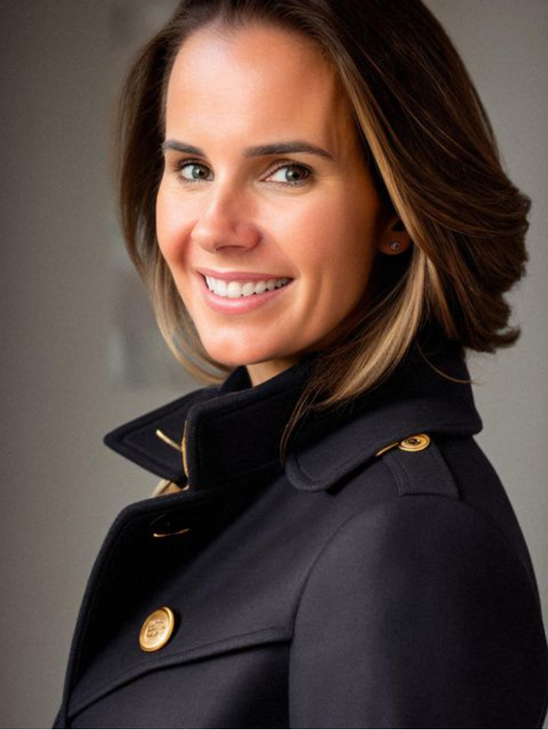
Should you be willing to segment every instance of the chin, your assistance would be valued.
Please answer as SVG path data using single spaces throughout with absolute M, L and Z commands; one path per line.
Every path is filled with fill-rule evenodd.
M 260 364 L 271 361 L 290 358 L 291 354 L 283 352 L 274 348 L 266 348 L 262 342 L 247 342 L 240 345 L 233 341 L 228 343 L 226 340 L 213 342 L 206 340 L 201 342 L 206 351 L 211 358 L 217 362 L 230 368 Z
M 232 368 L 254 364 L 271 358 L 270 354 L 262 348 L 252 347 L 248 346 L 244 347 L 239 347 L 232 343 L 229 344 L 209 343 L 207 341 L 203 343 L 204 348 L 210 357 L 217 362 L 225 366 Z

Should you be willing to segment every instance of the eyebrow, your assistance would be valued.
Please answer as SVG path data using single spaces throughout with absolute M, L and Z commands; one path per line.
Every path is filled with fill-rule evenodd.
M 333 160 L 333 156 L 323 148 L 306 142 L 297 140 L 293 141 L 254 146 L 245 148 L 243 154 L 247 158 L 285 154 L 304 153 L 316 155 L 328 159 Z M 197 147 L 176 140 L 170 139 L 162 143 L 161 148 L 164 153 L 168 150 L 172 150 L 187 154 L 205 157 L 203 150 Z

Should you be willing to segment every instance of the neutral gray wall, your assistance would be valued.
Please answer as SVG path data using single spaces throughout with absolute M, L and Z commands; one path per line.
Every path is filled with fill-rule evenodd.
M 113 193 L 109 169 L 112 57 L 108 0 L 4 0 L 0 3 L 2 108 L 0 112 L 2 159 L 0 291 L 2 308 L 2 508 L 0 516 L 1 592 L 0 623 L 1 627 L 0 723 L 2 727 L 48 727 L 58 704 L 70 638 L 88 572 L 108 526 L 123 504 L 146 496 L 154 479 L 110 453 L 101 444 L 102 434 L 114 425 L 177 394 L 161 386 L 139 390 L 113 386 L 108 369 L 108 341 L 115 293 L 109 254 Z M 529 241 L 531 260 L 528 277 L 514 297 L 517 319 L 523 324 L 524 336 L 515 350 L 475 361 L 476 396 L 484 417 L 485 431 L 480 440 L 505 482 L 530 546 L 546 608 L 548 604 L 548 466 L 547 368 L 548 256 L 544 235 L 548 229 L 546 123 L 548 116 L 546 84 L 548 5 L 544 0 L 428 0 L 459 46 L 489 110 L 511 175 L 533 198 L 535 204 Z

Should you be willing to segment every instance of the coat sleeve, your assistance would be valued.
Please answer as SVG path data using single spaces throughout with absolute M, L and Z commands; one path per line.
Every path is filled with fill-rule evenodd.
M 464 503 L 433 496 L 412 496 L 386 503 L 348 520 L 329 541 L 311 569 L 297 612 L 290 661 L 290 727 L 303 728 L 449 728 L 542 727 L 547 682 L 546 647 L 538 602 L 520 562 L 497 529 Z

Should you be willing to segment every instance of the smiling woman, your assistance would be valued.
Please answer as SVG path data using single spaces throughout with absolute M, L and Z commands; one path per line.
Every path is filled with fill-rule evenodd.
M 75 636 L 58 727 L 541 727 L 546 709 L 548 658 L 535 578 L 525 542 L 499 479 L 472 437 L 481 429 L 464 360 L 465 348 L 487 351 L 516 341 L 504 295 L 523 273 L 529 201 L 510 183 L 500 166 L 490 126 L 471 82 L 446 34 L 419 0 L 339 2 L 324 0 L 184 0 L 167 26 L 151 41 L 130 72 L 122 104 L 122 214 L 128 249 L 151 292 L 160 326 L 169 345 L 184 364 L 221 385 L 210 385 L 117 429 L 106 437 L 107 445 L 163 478 L 152 499 L 127 507 L 110 531 L 88 586 Z
M 383 208 L 359 140 L 351 109 L 332 68 L 323 58 L 317 47 L 296 34 L 256 23 L 236 30 L 211 25 L 194 33 L 177 54 L 167 88 L 165 118 L 165 166 L 158 192 L 156 214 L 159 247 L 205 350 L 215 360 L 231 367 L 246 363 L 254 385 L 295 364 L 304 352 L 323 348 L 336 336 L 341 324 L 366 296 L 367 283 L 376 250 L 388 250 L 397 216 L 389 216 Z

